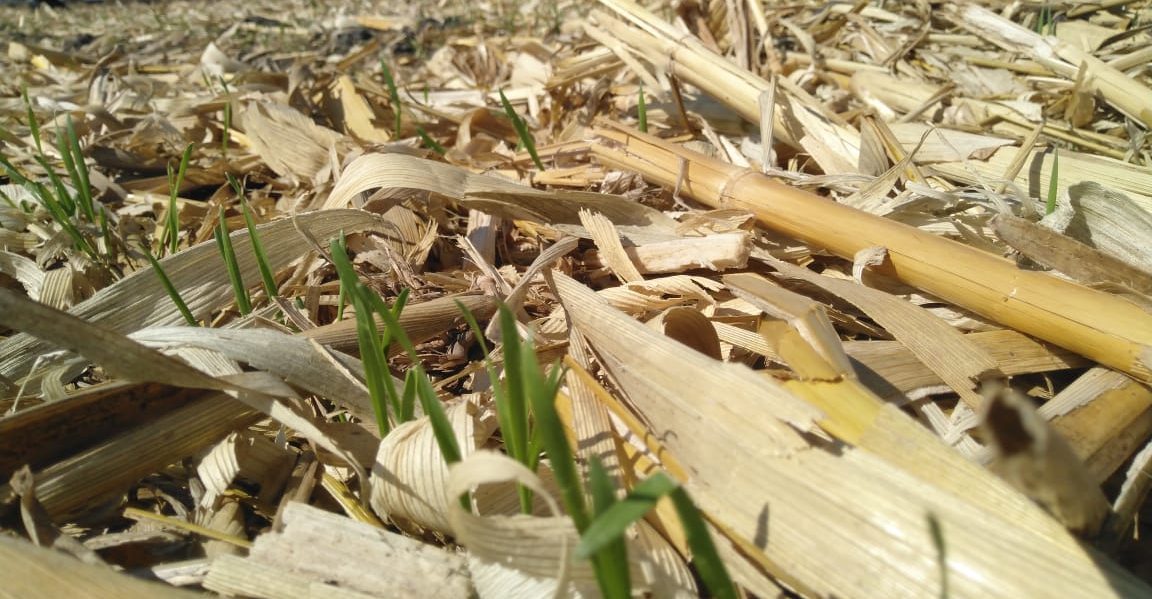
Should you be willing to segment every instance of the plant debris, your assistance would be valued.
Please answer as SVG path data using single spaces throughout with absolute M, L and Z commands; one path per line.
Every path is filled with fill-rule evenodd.
M 12 596 L 188 596 L 186 590 L 252 597 L 830 596 L 1137 597 L 1152 595 L 1145 498 L 1152 426 L 1152 19 L 1152 2 L 737 2 L 730 0 L 383 3 L 224 2 L 3 3 L 0 99 L 0 574 Z

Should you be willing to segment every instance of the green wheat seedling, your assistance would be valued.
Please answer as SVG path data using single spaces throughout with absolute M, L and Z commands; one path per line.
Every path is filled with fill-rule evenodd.
M 947 556 L 947 548 L 941 524 L 937 516 L 933 512 L 926 515 L 933 544 L 937 553 L 937 561 L 941 582 L 939 595 L 940 599 L 949 599 L 950 595 L 950 587 L 949 572 Z
M 222 160 L 226 163 L 228 159 L 228 147 L 229 149 L 233 113 L 230 99 L 225 105 L 223 111 L 223 128 L 221 138 L 221 146 Z
M 394 113 L 394 122 L 395 134 L 398 139 L 401 135 L 402 113 L 402 105 L 398 89 L 391 71 L 386 62 L 382 59 L 380 63 L 384 81 L 388 90 Z
M 653 509 L 662 497 L 669 496 L 681 521 L 696 569 L 712 597 L 727 599 L 735 599 L 738 594 L 710 536 L 704 519 L 684 489 L 662 471 L 636 484 L 624 499 L 616 500 L 614 494 L 604 509 L 598 509 L 594 520 L 583 532 L 575 554 L 579 557 L 589 557 L 621 541 L 627 529 Z M 591 470 L 595 471 L 598 464 L 593 461 Z M 620 592 L 628 589 L 617 588 L 613 592 Z
M 191 156 L 195 144 L 189 143 L 183 151 L 178 168 L 174 171 L 171 164 L 168 165 L 169 201 L 161 243 L 161 248 L 166 248 L 169 254 L 174 254 L 178 251 L 179 233 L 179 224 L 178 195 L 184 179 Z
M 261 275 L 262 284 L 269 299 L 278 296 L 278 291 L 273 273 L 266 253 L 259 236 L 253 214 L 244 192 L 245 186 L 230 174 L 226 174 L 227 181 L 239 199 L 253 252 Z
M 97 223 L 88 170 L 71 115 L 67 115 L 65 135 L 58 135 L 58 148 L 70 178 L 76 191 L 75 203 L 90 223 Z
M 638 118 L 638 129 L 644 133 L 648 133 L 648 127 L 647 112 L 646 99 L 644 91 L 643 82 L 641 82 L 639 86 L 638 105 L 637 104 Z
M 230 143 L 233 113 L 232 108 L 232 95 L 229 87 L 225 79 L 221 75 L 218 79 L 224 93 L 226 101 L 223 110 L 223 120 L 221 140 L 221 149 L 223 162 L 227 163 L 228 157 L 228 150 Z
M 1046 215 L 1054 212 L 1057 206 L 1058 186 L 1059 159 L 1058 149 L 1054 149 L 1053 154 L 1053 162 L 1051 170 L 1046 203 Z
M 1054 35 L 1055 31 L 1056 25 L 1051 6 L 1049 2 L 1045 2 L 1040 8 L 1034 30 L 1041 35 Z
M 252 311 L 251 298 L 245 285 L 226 223 L 225 210 L 221 207 L 215 231 L 215 240 L 219 251 L 225 264 L 240 314 L 246 316 Z
M 170 279 L 157 258 L 153 255 L 149 248 L 145 247 L 144 251 L 153 269 L 165 290 L 182 315 L 189 326 L 196 327 L 198 323 L 192 314 L 183 298 Z
M 598 558 L 596 571 L 597 579 L 604 597 L 618 597 L 623 599 L 631 596 L 631 583 L 628 565 L 627 547 L 624 535 L 625 527 L 605 537 L 603 541 L 580 556 L 584 558 Z M 592 504 L 591 512 L 592 520 L 583 532 L 582 538 L 586 537 L 595 522 L 618 503 L 613 480 L 598 458 L 594 457 L 589 461 L 588 480 Z
M 390 309 L 379 296 L 361 283 L 352 266 L 347 254 L 346 244 L 342 235 L 331 243 L 330 248 L 333 262 L 337 269 L 342 288 L 355 307 L 358 339 L 363 364 L 378 428 L 384 437 L 391 429 L 388 414 L 391 413 L 397 424 L 415 419 L 415 401 L 419 399 L 422 409 L 427 416 L 442 455 L 448 464 L 460 461 L 462 454 L 446 414 L 420 361 L 414 345 L 398 322 L 407 300 L 408 290 L 402 291 Z M 413 363 L 406 375 L 403 391 L 397 395 L 387 363 L 387 351 L 393 339 L 401 346 Z M 462 507 L 466 510 L 471 509 L 467 495 L 460 497 Z M 384 331 L 381 335 L 376 326 L 376 316 L 381 319 Z
M 6 158 L 0 155 L 0 165 L 12 182 L 25 188 L 33 195 L 72 240 L 75 247 L 90 257 L 93 261 L 107 266 L 110 262 L 102 258 L 92 240 L 82 232 L 73 219 L 77 216 L 77 205 L 82 206 L 80 217 L 86 217 L 95 226 L 98 222 L 93 205 L 87 167 L 70 116 L 64 131 L 57 130 L 58 147 L 73 187 L 76 191 L 74 196 L 52 166 L 49 157 L 43 152 L 42 130 L 35 115 L 25 88 L 23 95 L 29 127 L 37 151 L 33 158 L 47 174 L 50 186 L 28 179 Z
M 504 372 L 501 378 L 484 338 L 484 333 L 474 316 L 458 301 L 457 306 L 472 331 L 485 357 L 485 365 L 492 387 L 498 421 L 507 454 L 533 471 L 538 467 L 541 449 L 540 440 L 542 434 L 535 430 L 531 413 L 534 395 L 550 402 L 559 386 L 560 369 L 554 367 L 550 377 L 545 378 L 540 370 L 532 344 L 519 339 L 516 333 L 516 318 L 506 306 L 500 306 L 498 317 L 504 337 L 503 352 Z M 529 514 L 532 510 L 532 492 L 525 487 L 517 486 L 522 513 Z
M 26 108 L 26 115 L 31 134 L 38 153 L 40 155 L 44 155 L 39 124 L 35 116 L 26 86 L 22 86 L 21 95 Z
M 504 110 L 507 116 L 512 123 L 522 146 L 529 154 L 533 162 L 537 169 L 543 171 L 545 168 L 537 152 L 534 140 L 529 131 L 525 122 L 514 109 L 502 90 L 498 90 L 500 99 Z
M 425 413 L 428 417 L 438 446 L 445 461 L 449 465 L 461 461 L 462 453 L 443 407 L 432 386 L 430 379 L 421 367 L 417 366 L 408 372 L 413 382 Z M 466 511 L 471 511 L 471 506 L 468 494 L 463 494 L 458 498 L 462 508 Z M 405 392 L 407 396 L 407 383 Z
M 606 474 L 597 473 L 590 483 L 594 498 L 592 507 L 586 502 L 581 475 L 563 425 L 555 407 L 555 393 L 558 385 L 560 368 L 553 368 L 552 379 L 546 379 L 536 363 L 535 352 L 530 349 L 520 352 L 523 367 L 524 387 L 536 391 L 527 394 L 530 401 L 534 426 L 534 437 L 548 457 L 554 478 L 561 490 L 562 502 L 578 533 L 582 535 L 587 531 L 599 508 L 608 509 L 611 482 L 605 479 Z M 607 544 L 589 554 L 601 592 L 608 598 L 625 598 L 630 596 L 627 563 L 619 561 L 620 545 Z
M 517 333 L 515 316 L 507 306 L 501 304 L 498 315 L 503 341 L 504 377 L 496 377 L 490 358 L 487 363 L 495 397 L 497 416 L 507 453 L 535 472 L 539 464 L 541 449 L 547 455 L 567 513 L 581 534 L 587 529 L 595 516 L 611 507 L 615 500 L 613 483 L 606 472 L 596 462 L 590 465 L 588 486 L 592 497 L 592 506 L 588 506 L 583 489 L 584 485 L 573 452 L 568 444 L 566 432 L 554 405 L 562 370 L 555 364 L 547 376 L 540 366 L 531 340 L 521 340 Z M 591 559 L 601 591 L 606 598 L 627 598 L 630 594 L 630 580 L 622 531 L 614 541 L 604 543 L 585 556 Z M 520 486 L 519 490 L 522 511 L 530 513 L 532 495 Z M 484 339 L 475 318 L 460 306 L 478 340 Z M 482 351 L 489 353 L 481 340 Z
M 396 323 L 407 299 L 407 290 L 401 293 L 390 309 L 378 295 L 360 282 L 348 256 L 345 239 L 342 235 L 330 243 L 330 253 L 346 298 L 354 306 L 357 329 L 357 336 L 367 384 L 378 428 L 382 437 L 392 429 L 389 413 L 398 418 L 401 413 L 402 397 L 397 391 L 388 367 L 387 351 L 399 326 L 391 327 L 390 323 Z M 383 334 L 379 333 L 376 324 L 376 316 L 381 317 L 385 325 Z
M 561 368 L 553 367 L 549 376 L 541 369 L 532 343 L 516 336 L 515 318 L 508 306 L 500 305 L 498 314 L 503 338 L 504 377 L 498 377 L 491 357 L 485 360 L 497 403 L 496 410 L 508 454 L 533 470 L 538 466 L 541 449 L 547 455 L 566 510 L 582 537 L 577 556 L 591 559 L 601 591 L 605 597 L 629 597 L 631 588 L 624 536 L 628 527 L 648 513 L 662 496 L 670 497 L 681 519 L 697 570 L 712 596 L 728 599 L 737 597 L 735 588 L 713 544 L 702 516 L 684 490 L 665 474 L 659 473 L 639 483 L 625 499 L 617 501 L 613 480 L 595 458 L 589 464 L 587 483 L 592 505 L 587 504 L 583 490 L 584 483 L 554 403 L 560 380 Z M 491 356 L 476 318 L 459 302 L 458 307 L 486 355 Z M 521 504 L 526 514 L 531 505 Z
M 72 220 L 73 215 L 69 213 L 68 207 L 75 208 L 75 203 L 62 202 L 60 198 L 67 198 L 68 194 L 58 177 L 49 169 L 50 179 L 55 179 L 52 190 L 40 182 L 30 180 L 23 176 L 16 167 L 5 158 L 0 155 L 0 165 L 12 182 L 25 188 L 37 198 L 53 219 L 66 233 L 72 239 L 74 246 L 99 263 L 100 259 L 98 252 L 87 237 L 81 233 Z
M 445 155 L 447 151 L 444 147 L 428 135 L 424 128 L 417 125 L 416 131 L 425 146 L 432 150 L 441 156 Z

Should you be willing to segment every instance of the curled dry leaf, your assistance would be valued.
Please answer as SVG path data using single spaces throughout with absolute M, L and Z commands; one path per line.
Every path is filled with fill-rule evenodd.
M 453 498 L 483 485 L 514 481 L 529 488 L 543 499 L 551 515 L 547 517 L 519 515 L 496 515 L 478 516 L 465 511 L 456 501 L 449 506 L 453 529 L 459 542 L 468 549 L 468 561 L 474 585 L 481 598 L 531 599 L 549 596 L 596 597 L 600 595 L 590 561 L 575 558 L 575 549 L 580 539 L 570 519 L 563 515 L 547 487 L 536 474 L 504 455 L 488 451 L 478 451 L 451 468 L 447 491 Z M 641 521 L 639 529 L 627 538 L 633 590 L 661 597 L 696 597 L 693 579 L 668 544 Z
M 449 520 L 449 508 L 454 502 L 448 488 L 449 469 L 440 451 L 429 419 L 424 417 L 400 425 L 380 442 L 372 471 L 370 505 L 380 517 L 403 526 L 413 525 L 452 535 L 453 529 Z M 490 406 L 476 398 L 467 398 L 450 406 L 445 410 L 463 457 L 467 457 L 485 446 L 497 426 L 495 415 Z

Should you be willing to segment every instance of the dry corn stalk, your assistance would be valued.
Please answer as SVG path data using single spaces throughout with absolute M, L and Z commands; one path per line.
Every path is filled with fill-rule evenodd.
M 859 251 L 876 245 L 887 248 L 895 275 L 902 281 L 1000 323 L 1081 354 L 1146 382 L 1152 382 L 1152 315 L 1122 299 L 1041 273 L 1020 270 L 1010 261 L 948 239 L 928 234 L 909 226 L 849 208 L 813 194 L 788 187 L 758 173 L 736 167 L 626 128 L 597 128 L 592 151 L 602 161 L 619 168 L 640 172 L 650 181 L 670 187 L 678 187 L 682 193 L 710 206 L 745 209 L 754 212 L 762 225 L 850 259 Z

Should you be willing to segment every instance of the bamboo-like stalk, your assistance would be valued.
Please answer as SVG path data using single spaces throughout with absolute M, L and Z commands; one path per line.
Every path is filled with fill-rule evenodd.
M 731 62 L 707 48 L 697 39 L 684 34 L 629 0 L 600 0 L 602 4 L 640 28 L 636 31 L 601 15 L 597 19 L 599 25 L 634 49 L 654 64 L 661 66 L 670 74 L 699 88 L 707 94 L 718 99 L 750 122 L 759 122 L 760 116 L 759 95 L 771 87 L 768 82 Z M 792 147 L 799 147 L 798 137 L 783 125 L 783 120 L 778 116 L 774 123 L 773 134 L 776 139 Z
M 913 227 L 856 210 L 804 191 L 794 189 L 753 171 L 741 169 L 647 135 L 619 127 L 596 129 L 592 153 L 609 165 L 641 173 L 647 180 L 669 187 L 678 187 L 682 193 L 710 206 L 751 210 L 764 226 L 851 259 L 859 250 L 878 245 L 887 248 L 894 272 L 902 281 L 995 321 L 1083 355 L 1146 382 L 1152 382 L 1152 316 L 1125 300 L 1038 272 L 1021 270 L 1009 261 L 955 241 L 925 233 Z
M 447 329 L 462 316 L 456 304 L 457 300 L 480 319 L 489 318 L 495 311 L 496 305 L 495 299 L 489 296 L 477 295 L 458 295 L 439 298 L 405 307 L 400 316 L 399 323 L 414 343 L 419 343 Z M 354 319 L 348 319 L 302 331 L 301 336 L 313 339 L 319 343 L 341 349 L 349 349 L 355 347 L 357 342 L 356 323 Z M 377 326 L 379 330 L 383 331 L 384 324 L 378 321 Z M 390 351 L 398 351 L 394 346 Z

